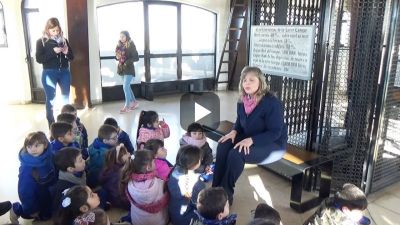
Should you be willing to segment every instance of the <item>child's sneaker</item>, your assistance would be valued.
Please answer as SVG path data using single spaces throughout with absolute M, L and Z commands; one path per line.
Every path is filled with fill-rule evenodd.
M 7 201 L 5 202 L 1 202 L 0 205 L 0 216 L 5 214 L 6 213 L 10 210 L 12 206 L 11 202 Z
M 13 203 L 10 211 L 10 220 L 12 224 L 19 224 L 18 218 L 20 217 L 15 211 L 15 209 L 20 207 L 20 203 L 16 202 L 17 203 Z

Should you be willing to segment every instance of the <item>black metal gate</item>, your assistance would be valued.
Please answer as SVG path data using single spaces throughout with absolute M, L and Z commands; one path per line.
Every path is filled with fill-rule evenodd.
M 384 50 L 385 56 L 382 68 L 382 75 L 379 82 L 377 112 L 376 114 L 381 116 L 374 122 L 373 136 L 376 137 L 373 141 L 374 145 L 371 145 L 371 152 L 368 163 L 369 167 L 367 175 L 367 192 L 374 192 L 380 189 L 400 180 L 400 62 L 399 48 L 400 42 L 400 25 L 399 16 L 400 6 L 398 1 L 392 1 L 388 15 L 388 28 L 387 37 L 384 44 Z
M 314 0 L 257 0 L 252 4 L 251 25 L 316 25 L 316 31 L 312 79 L 307 81 L 267 74 L 271 89 L 277 93 L 285 107 L 285 117 L 289 133 L 289 143 L 323 155 L 334 155 L 333 187 L 337 188 L 348 182 L 353 183 L 369 192 L 372 182 L 372 192 L 400 179 L 399 169 L 400 165 L 400 146 L 398 134 L 393 135 L 399 128 L 400 88 L 394 85 L 398 58 L 398 37 L 393 43 L 393 57 L 387 58 L 386 43 L 392 23 L 390 16 L 397 11 L 391 0 L 336 0 L 332 1 Z M 392 69 L 386 73 L 384 69 L 389 60 Z M 395 153 L 384 147 L 396 148 Z M 385 156 L 389 153 L 392 157 L 389 161 Z M 385 79 L 387 73 L 391 78 Z M 392 176 L 385 176 L 388 172 Z M 385 87 L 384 80 L 388 83 Z

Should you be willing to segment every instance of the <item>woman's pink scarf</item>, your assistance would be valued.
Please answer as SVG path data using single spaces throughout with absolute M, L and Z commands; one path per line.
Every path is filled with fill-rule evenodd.
M 118 60 L 120 65 L 124 64 L 127 58 L 126 48 L 127 48 L 126 44 L 121 42 L 122 41 L 119 41 L 115 51 L 117 52 L 115 53 L 120 55 L 120 58 Z
M 250 95 L 245 95 L 243 96 L 242 97 L 242 102 L 243 102 L 246 115 L 248 115 L 254 110 L 257 105 L 257 101 L 255 97 Z

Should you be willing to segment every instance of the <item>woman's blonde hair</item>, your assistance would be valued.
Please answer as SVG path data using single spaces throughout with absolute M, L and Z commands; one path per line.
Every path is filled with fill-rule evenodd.
M 239 101 L 241 101 L 243 95 L 244 96 L 246 94 L 244 89 L 243 88 L 243 82 L 248 73 L 252 73 L 258 78 L 259 82 L 259 86 L 255 94 L 255 96 L 258 102 L 266 93 L 270 92 L 269 87 L 266 82 L 266 79 L 264 75 L 261 70 L 257 67 L 245 66 L 241 72 L 240 80 L 239 85 Z
M 49 18 L 46 23 L 43 33 L 43 37 L 49 38 L 50 36 L 48 30 L 58 26 L 60 31 L 60 35 L 62 36 L 63 34 L 62 29 L 61 27 L 58 19 L 54 17 L 50 18 Z

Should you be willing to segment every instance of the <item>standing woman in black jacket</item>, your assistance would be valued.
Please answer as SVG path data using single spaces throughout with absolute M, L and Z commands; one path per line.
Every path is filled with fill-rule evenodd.
M 69 61 L 73 60 L 73 52 L 66 38 L 63 37 L 63 33 L 59 22 L 57 18 L 51 18 L 47 20 L 43 34 L 43 36 L 36 42 L 36 61 L 43 65 L 42 78 L 42 82 L 46 97 L 46 116 L 49 126 L 54 122 L 53 108 L 56 95 L 56 85 L 58 84 L 61 90 L 63 105 L 68 104 L 69 100 L 71 77 L 69 69 Z

